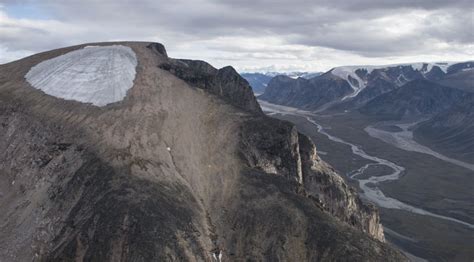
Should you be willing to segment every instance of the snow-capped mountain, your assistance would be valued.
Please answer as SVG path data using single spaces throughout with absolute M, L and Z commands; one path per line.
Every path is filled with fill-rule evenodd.
M 400 86 L 414 79 L 425 78 L 431 80 L 438 80 L 441 76 L 461 70 L 469 70 L 474 68 L 474 62 L 459 63 L 455 62 L 436 62 L 434 63 L 422 63 L 400 64 L 391 65 L 367 66 L 343 66 L 334 68 L 330 70 L 330 73 L 345 80 L 350 84 L 354 91 L 350 94 L 344 97 L 343 100 L 357 96 L 364 88 L 366 88 L 370 81 L 376 77 L 380 77 Z M 458 66 L 452 68 L 453 64 Z
M 448 86 L 469 91 L 470 89 L 474 90 L 471 79 L 474 74 L 474 60 L 465 62 L 451 62 L 417 63 L 371 66 L 364 65 L 356 66 L 343 66 L 334 68 L 319 76 L 308 80 L 304 79 L 279 78 L 275 77 L 269 83 L 265 93 L 259 98 L 275 103 L 309 109 L 320 109 L 326 107 L 349 109 L 358 108 L 378 96 L 396 89 L 414 80 L 427 80 Z

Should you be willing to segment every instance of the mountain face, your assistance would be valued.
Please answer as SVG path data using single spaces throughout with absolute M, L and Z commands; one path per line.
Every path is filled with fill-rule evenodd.
M 362 107 L 364 105 L 368 102 L 377 97 L 384 94 L 394 90 L 398 88 L 398 86 L 392 82 L 388 80 L 381 77 L 376 77 L 368 83 L 366 88 L 365 88 L 355 97 L 351 99 L 347 99 L 342 101 L 338 101 L 334 102 L 334 104 L 330 109 L 341 110 L 351 110 Z
M 473 163 L 474 155 L 474 96 L 472 95 L 467 96 L 447 110 L 439 113 L 429 120 L 418 125 L 414 132 L 415 139 L 437 151 L 464 161 Z
M 334 96 L 332 100 L 326 100 L 326 107 L 330 106 L 334 109 L 339 109 L 350 110 L 359 108 L 374 98 L 380 95 L 391 91 L 402 86 L 411 81 L 423 79 L 434 81 L 444 85 L 453 86 L 466 89 L 469 84 L 472 77 L 474 62 L 465 62 L 461 63 L 422 63 L 379 66 L 349 66 L 337 67 L 332 69 L 324 75 L 328 79 L 327 75 L 332 75 L 333 82 L 325 82 L 325 91 L 335 94 L 343 94 L 345 95 Z M 266 91 L 272 94 L 269 102 L 287 105 L 291 104 L 303 108 L 319 108 L 325 104 L 317 100 L 295 101 L 294 97 L 286 97 L 287 93 L 277 82 L 275 86 L 271 85 L 271 81 Z M 317 85 L 308 88 L 305 94 L 311 96 L 317 96 L 311 92 L 319 94 L 321 88 Z M 345 81 L 350 87 L 350 91 L 347 91 L 345 87 L 338 82 L 341 80 Z M 264 94 L 263 99 L 270 99 L 269 97 Z M 287 87 L 292 89 L 292 84 Z M 457 79 L 454 85 L 453 79 Z
M 214 68 L 209 64 L 203 61 L 178 59 L 168 59 L 168 61 L 159 65 L 161 69 L 168 71 L 192 86 L 203 89 L 209 92 L 209 93 L 217 95 L 226 100 L 230 103 L 241 108 L 241 109 L 251 111 L 251 112 L 263 114 L 254 95 L 253 94 L 250 85 L 231 67 L 225 67 L 218 70 Z M 239 88 L 235 88 L 235 86 L 239 86 Z
M 372 100 L 362 107 L 359 111 L 365 114 L 385 119 L 400 119 L 404 117 L 412 117 L 428 115 L 432 115 L 446 110 L 460 101 L 470 94 L 459 90 L 444 86 L 425 80 L 415 80 L 397 89 L 379 96 Z
M 308 109 L 315 109 L 332 101 L 339 99 L 350 93 L 352 89 L 347 82 L 330 74 L 325 74 L 308 80 L 303 78 L 294 79 L 284 76 L 277 76 L 271 80 L 264 94 L 258 97 L 261 99 L 272 103 Z
M 474 65 L 473 68 L 469 69 L 470 68 L 463 69 L 450 73 L 437 81 L 437 83 L 454 88 L 469 92 L 474 93 Z
M 248 81 L 253 90 L 257 94 L 263 94 L 270 80 L 276 76 L 281 75 L 287 76 L 294 79 L 301 78 L 309 79 L 321 75 L 321 73 L 317 72 L 291 72 L 287 73 L 271 72 L 265 73 L 242 73 L 241 76 Z
M 171 59 L 161 43 L 122 42 L 82 45 L 50 51 L 0 66 L 0 200 L 0 261 L 236 261 L 247 260 L 270 261 L 404 261 L 402 255 L 385 244 L 377 210 L 372 206 L 362 203 L 357 195 L 334 170 L 321 160 L 312 141 L 298 132 L 292 124 L 265 116 L 256 102 L 248 83 L 230 67 L 216 69 L 202 61 Z M 117 86 L 113 80 L 125 75 L 134 81 Z M 125 57 L 130 63 L 114 63 Z M 78 59 L 70 59 L 71 53 Z
M 250 85 L 251 86 L 254 93 L 259 94 L 263 93 L 268 84 L 268 83 L 272 78 L 272 76 L 269 76 L 265 74 L 259 73 L 242 73 L 241 76 L 246 80 L 247 80 Z

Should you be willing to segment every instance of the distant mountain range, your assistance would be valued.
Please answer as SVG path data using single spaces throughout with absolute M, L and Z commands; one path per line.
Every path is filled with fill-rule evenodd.
M 334 68 L 302 84 L 303 80 L 276 78 L 269 82 L 268 87 L 260 99 L 280 104 L 308 109 L 317 109 L 323 106 L 338 109 L 350 110 L 360 108 L 368 102 L 378 96 L 396 89 L 414 80 L 423 79 L 467 91 L 474 91 L 472 87 L 474 61 L 456 63 L 452 62 L 402 64 L 381 66 L 346 66 Z M 341 84 L 341 80 L 348 84 Z M 329 100 L 327 92 L 331 94 Z
M 283 75 L 274 77 L 269 83 L 267 88 L 264 93 L 259 98 L 273 103 L 290 106 L 313 110 L 331 101 L 335 101 L 348 94 L 353 91 L 350 84 L 338 77 L 327 73 L 320 76 L 309 79 L 302 78 L 294 79 Z
M 474 61 L 463 62 L 421 63 L 379 66 L 352 66 L 336 67 L 321 75 L 310 79 L 294 79 L 284 76 L 277 76 L 270 80 L 264 94 L 260 95 L 259 99 L 272 103 L 300 108 L 307 110 L 346 113 L 359 112 L 369 117 L 375 122 L 382 120 L 395 120 L 408 119 L 425 120 L 413 129 L 415 139 L 427 146 L 451 156 L 471 163 L 474 152 Z
M 254 73 L 251 72 L 247 73 L 241 73 L 241 76 L 248 81 L 253 90 L 257 94 L 262 94 L 267 86 L 269 82 L 273 77 L 281 75 L 287 76 L 294 79 L 301 78 L 309 79 L 318 76 L 322 74 L 321 72 L 268 72 L 262 73 L 254 72 Z
M 447 110 L 452 106 L 462 101 L 464 97 L 468 95 L 464 91 L 440 85 L 426 80 L 418 79 L 410 82 L 390 92 L 381 95 L 373 99 L 358 110 L 366 114 L 374 116 L 379 118 L 398 119 L 405 117 L 417 117 L 441 112 Z

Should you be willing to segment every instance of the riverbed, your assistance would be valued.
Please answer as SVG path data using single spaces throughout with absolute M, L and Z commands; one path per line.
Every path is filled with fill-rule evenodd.
M 403 173 L 405 168 L 388 160 L 367 154 L 361 147 L 348 142 L 340 138 L 330 134 L 318 123 L 314 119 L 314 113 L 290 107 L 277 105 L 269 103 L 263 101 L 259 101 L 262 109 L 270 115 L 274 114 L 293 115 L 303 117 L 309 122 L 313 124 L 319 133 L 324 135 L 329 139 L 335 142 L 347 145 L 351 148 L 353 154 L 357 155 L 365 159 L 375 162 L 367 164 L 354 171 L 346 175 L 357 181 L 359 186 L 362 191 L 360 195 L 364 199 L 375 204 L 380 207 L 390 209 L 395 209 L 404 210 L 416 214 L 429 216 L 457 223 L 470 228 L 474 230 L 474 225 L 464 221 L 455 218 L 434 213 L 412 205 L 407 204 L 391 197 L 386 196 L 378 186 L 379 183 L 398 180 Z M 389 167 L 393 170 L 391 173 L 381 176 L 371 176 L 367 178 L 359 178 L 367 168 L 374 165 L 381 165 Z M 401 126 L 402 130 L 408 129 L 409 125 L 405 126 Z

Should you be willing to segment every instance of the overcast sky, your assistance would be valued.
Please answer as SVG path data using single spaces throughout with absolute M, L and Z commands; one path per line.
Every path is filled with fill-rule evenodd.
M 171 57 L 206 60 L 217 67 L 231 65 L 240 71 L 325 71 L 335 66 L 365 64 L 388 64 L 409 62 L 452 61 L 474 60 L 474 0 L 334 0 L 330 1 L 310 0 L 165 0 L 0 0 L 0 63 L 12 61 L 37 52 L 87 42 L 122 40 L 154 41 L 163 43 Z

